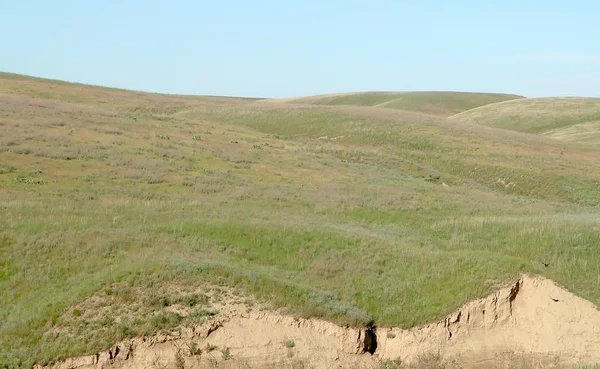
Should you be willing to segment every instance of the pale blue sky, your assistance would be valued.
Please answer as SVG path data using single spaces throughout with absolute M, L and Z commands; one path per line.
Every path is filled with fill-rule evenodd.
M 506 92 L 534 96 L 578 95 L 600 96 L 600 1 L 508 0 L 500 2 L 464 1 L 325 1 L 307 0 L 295 2 L 258 0 L 253 1 L 59 0 L 0 0 L 0 70 L 65 80 L 158 92 L 272 97 L 293 96 L 332 92 L 374 90 L 448 90 Z

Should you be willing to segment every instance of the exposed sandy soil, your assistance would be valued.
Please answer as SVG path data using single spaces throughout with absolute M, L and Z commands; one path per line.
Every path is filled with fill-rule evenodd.
M 400 358 L 405 365 L 413 362 L 422 354 L 437 353 L 460 368 L 502 368 L 519 367 L 542 368 L 565 367 L 578 362 L 600 362 L 600 311 L 591 303 L 557 286 L 550 280 L 525 276 L 513 284 L 486 298 L 468 303 L 451 315 L 438 322 L 406 330 L 398 328 L 376 328 L 377 348 L 374 355 L 365 352 L 365 329 L 342 327 L 315 319 L 299 319 L 262 309 L 257 306 L 251 308 L 238 305 L 221 305 L 219 314 L 200 326 L 186 329 L 179 334 L 141 338 L 119 343 L 108 352 L 103 352 L 98 355 L 70 359 L 54 365 L 53 369 L 88 368 L 175 368 L 179 357 L 185 368 L 217 367 L 230 368 L 310 367 L 319 368 L 377 368 L 383 360 Z M 202 350 L 201 354 L 191 355 L 192 341 Z M 209 353 L 206 345 L 211 345 L 215 348 Z
M 378 334 L 380 345 L 377 353 L 382 357 L 401 357 L 408 360 L 413 358 L 420 352 L 430 350 L 438 350 L 443 356 L 455 359 L 465 367 L 500 366 L 516 354 L 520 356 L 528 356 L 547 367 L 557 364 L 567 365 L 579 362 L 600 362 L 600 313 L 595 305 L 557 286 L 549 279 L 523 277 L 512 286 L 501 290 L 485 299 L 477 300 L 467 304 L 450 316 L 440 322 L 409 330 L 393 329 L 379 329 Z M 393 339 L 389 339 L 387 332 L 391 332 L 397 336 Z

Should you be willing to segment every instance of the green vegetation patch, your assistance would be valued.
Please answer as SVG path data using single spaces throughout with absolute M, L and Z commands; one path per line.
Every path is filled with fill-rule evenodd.
M 0 92 L 11 108 L 4 111 L 0 133 L 0 367 L 15 368 L 48 363 L 66 357 L 99 352 L 120 339 L 176 330 L 217 314 L 218 295 L 230 289 L 296 316 L 323 318 L 343 325 L 362 326 L 370 324 L 410 327 L 443 317 L 464 303 L 506 285 L 524 272 L 543 275 L 596 304 L 600 303 L 598 245 L 600 241 L 600 153 L 597 148 L 451 120 L 387 109 L 382 116 L 374 109 L 355 111 L 340 107 L 273 105 L 246 99 L 145 94 L 0 74 Z M 222 291 L 204 290 L 205 286 L 218 286 Z M 236 355 L 221 347 L 223 356 Z M 189 348 L 198 355 L 204 348 Z
M 328 95 L 307 97 L 291 101 L 294 103 L 304 103 L 318 105 L 343 105 L 376 106 L 386 108 L 414 111 L 443 116 L 448 116 L 472 109 L 489 104 L 510 100 L 522 98 L 521 96 L 505 94 L 485 93 L 451 92 L 427 92 L 375 92 L 353 93 L 334 95 Z

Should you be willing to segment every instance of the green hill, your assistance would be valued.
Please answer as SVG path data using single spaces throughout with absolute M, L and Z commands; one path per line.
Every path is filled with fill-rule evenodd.
M 182 316 L 166 307 L 173 301 L 180 301 L 179 291 L 200 286 L 227 286 L 296 315 L 319 317 L 343 324 L 360 325 L 373 320 L 376 324 L 409 327 L 439 318 L 469 300 L 487 294 L 525 272 L 546 276 L 595 303 L 599 304 L 600 245 L 600 149 L 399 110 L 341 106 L 327 107 L 269 103 L 246 99 L 150 94 L 0 74 L 0 367 L 23 367 L 84 353 L 94 353 L 124 338 L 147 335 L 195 322 L 211 312 L 198 308 L 195 315 Z M 85 302 L 92 296 L 104 296 L 110 303 L 91 302 Z M 185 303 L 201 305 L 201 296 Z
M 292 100 L 291 102 L 295 103 L 319 105 L 347 105 L 374 106 L 404 110 L 421 112 L 441 116 L 448 116 L 484 105 L 509 100 L 522 98 L 521 96 L 505 94 L 487 93 L 452 92 L 365 92 L 363 93 L 355 93 L 324 95 L 311 96 Z
M 571 97 L 567 98 L 557 97 L 553 98 L 534 98 L 508 101 L 481 107 L 455 115 L 453 118 L 493 127 L 501 128 L 530 133 L 539 134 L 566 141 L 586 143 L 600 143 L 600 98 Z

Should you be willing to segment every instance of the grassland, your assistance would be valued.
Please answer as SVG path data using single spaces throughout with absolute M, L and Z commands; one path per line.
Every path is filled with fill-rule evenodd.
M 572 97 L 568 98 L 535 98 L 515 100 L 484 106 L 455 115 L 453 118 L 494 127 L 542 135 L 565 141 L 592 144 L 600 143 L 600 98 Z
M 297 315 L 320 317 L 343 324 L 361 325 L 373 320 L 378 324 L 408 327 L 440 317 L 466 301 L 485 294 L 525 272 L 546 276 L 595 303 L 600 304 L 600 149 L 426 115 L 371 107 L 307 106 L 268 103 L 251 99 L 158 95 L 66 83 L 0 73 L 0 367 L 25 367 L 79 354 L 96 352 L 115 340 L 174 328 L 188 321 L 164 310 L 164 301 L 187 300 L 191 297 L 167 286 L 227 285 Z M 92 297 L 110 296 L 100 310 Z M 113 314 L 132 312 L 130 318 L 115 320 Z
M 292 100 L 293 103 L 320 105 L 348 105 L 371 106 L 421 112 L 445 117 L 475 108 L 481 106 L 498 102 L 522 98 L 522 96 L 506 94 L 488 93 L 453 92 L 373 92 L 353 93 L 311 96 Z

